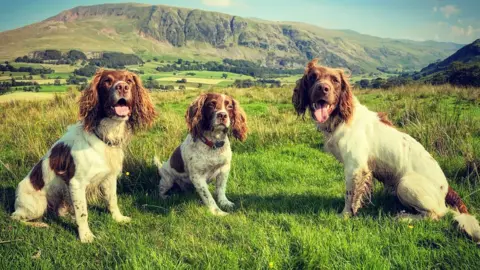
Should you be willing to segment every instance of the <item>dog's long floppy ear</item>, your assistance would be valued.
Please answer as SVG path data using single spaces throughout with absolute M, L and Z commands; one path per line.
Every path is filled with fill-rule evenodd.
M 339 69 L 338 71 L 340 75 L 341 79 L 341 91 L 339 99 L 339 106 L 340 116 L 344 121 L 348 122 L 350 119 L 353 113 L 354 107 L 353 94 L 351 90 L 351 87 L 343 71 L 344 70 Z
M 80 111 L 79 112 L 79 118 L 83 123 L 83 127 L 85 131 L 90 132 L 94 129 L 97 124 L 98 119 L 97 118 L 98 113 L 100 113 L 100 109 L 98 90 L 98 85 L 101 79 L 104 69 L 99 69 L 95 74 L 92 79 L 92 80 L 87 88 L 83 90 L 79 102 Z
M 319 60 L 315 58 L 307 64 L 304 74 L 301 79 L 297 80 L 296 85 L 293 91 L 292 102 L 296 111 L 298 115 L 304 115 L 307 108 L 310 102 L 308 93 L 309 87 L 309 79 L 308 77 L 312 68 L 316 67 L 317 61 Z
M 207 97 L 207 94 L 201 94 L 201 95 L 197 97 L 197 99 L 192 102 L 186 112 L 185 117 L 187 125 L 188 128 L 190 133 L 194 139 L 198 138 L 202 133 L 202 109 L 204 105 L 205 101 Z
M 242 142 L 246 140 L 247 136 L 248 129 L 247 124 L 247 119 L 246 114 L 241 106 L 239 102 L 232 98 L 233 102 L 233 113 L 232 132 L 234 137 Z
M 136 91 L 133 91 L 132 115 L 129 120 L 130 123 L 134 130 L 138 128 L 147 128 L 151 126 L 153 122 L 157 115 L 148 90 L 144 88 L 142 83 L 140 77 L 134 73 L 131 73 L 135 82 Z

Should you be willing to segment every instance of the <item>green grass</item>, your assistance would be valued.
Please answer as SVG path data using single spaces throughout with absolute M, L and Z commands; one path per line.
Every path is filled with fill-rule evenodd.
M 97 238 L 93 244 L 81 244 L 76 237 L 76 225 L 67 218 L 46 217 L 49 229 L 30 228 L 7 218 L 13 209 L 15 187 L 49 148 L 77 118 L 78 108 L 70 94 L 41 102 L 13 102 L 0 104 L 0 205 L 0 241 L 15 241 L 0 244 L 0 269 L 72 268 L 173 269 L 302 269 L 306 268 L 325 269 L 412 269 L 439 268 L 478 269 L 480 252 L 476 245 L 454 227 L 450 216 L 438 222 L 421 221 L 410 224 L 397 222 L 394 215 L 403 208 L 396 199 L 383 193 L 381 184 L 376 184 L 372 203 L 360 210 L 359 216 L 346 221 L 336 216 L 343 208 L 343 166 L 322 150 L 323 139 L 310 121 L 302 121 L 295 116 L 290 102 L 291 88 L 269 89 L 227 89 L 223 91 L 238 99 L 247 113 L 250 133 L 246 143 L 234 142 L 232 168 L 226 195 L 237 205 L 230 215 L 222 218 L 211 215 L 195 193 L 175 194 L 165 201 L 156 197 L 158 180 L 151 159 L 154 154 L 165 160 L 185 136 L 184 112 L 199 91 L 152 93 L 159 115 L 152 129 L 137 134 L 128 149 L 123 173 L 119 180 L 119 204 L 124 214 L 133 217 L 132 224 L 116 224 L 101 203 L 93 203 L 89 209 L 89 224 Z M 373 109 L 387 111 L 394 122 L 417 139 L 423 141 L 444 168 L 451 184 L 462 196 L 472 213 L 479 214 L 480 198 L 478 188 L 480 177 L 465 170 L 470 161 L 479 163 L 480 154 L 473 141 L 480 138 L 479 99 L 472 96 L 468 89 L 451 89 L 443 87 L 356 92 L 359 99 Z M 444 128 L 449 128 L 455 118 L 458 131 L 465 134 L 442 134 Z M 442 138 L 452 140 L 450 149 L 434 142 Z M 433 110 L 429 105 L 437 101 L 440 108 Z M 473 148 L 470 158 L 468 146 Z M 460 107 L 459 116 L 454 111 Z

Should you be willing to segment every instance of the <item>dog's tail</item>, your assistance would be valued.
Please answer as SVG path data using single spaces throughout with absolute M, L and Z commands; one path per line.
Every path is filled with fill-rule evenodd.
M 469 214 L 466 206 L 458 194 L 450 187 L 449 188 L 445 200 L 448 205 L 456 210 L 452 210 L 455 220 L 458 224 L 458 228 L 463 231 L 467 234 L 476 242 L 480 245 L 480 226 L 478 220 L 473 216 Z

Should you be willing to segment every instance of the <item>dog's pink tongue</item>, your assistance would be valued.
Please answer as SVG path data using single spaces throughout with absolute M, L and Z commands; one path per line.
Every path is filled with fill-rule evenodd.
M 129 106 L 117 105 L 113 108 L 115 109 L 115 113 L 120 116 L 128 116 L 128 115 L 130 111 L 131 110 L 127 107 Z
M 329 116 L 328 107 L 326 104 L 322 104 L 317 110 L 315 110 L 314 114 L 318 122 L 323 123 L 327 120 Z

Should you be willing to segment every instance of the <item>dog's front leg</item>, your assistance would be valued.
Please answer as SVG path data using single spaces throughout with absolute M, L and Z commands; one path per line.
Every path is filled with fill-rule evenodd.
M 116 175 L 111 175 L 101 183 L 101 189 L 105 200 L 108 205 L 108 208 L 113 218 L 116 222 L 127 223 L 131 221 L 131 217 L 123 216 L 118 206 L 117 189 L 117 179 Z
M 346 189 L 345 200 L 345 204 L 343 214 L 347 216 L 352 215 L 356 215 L 358 211 L 362 206 L 366 200 L 370 201 L 370 198 L 373 186 L 373 182 L 372 173 L 369 169 L 367 165 L 361 166 L 348 166 L 346 163 L 345 169 Z
M 86 186 L 75 178 L 72 178 L 69 183 L 69 189 L 71 196 L 74 209 L 76 224 L 77 222 L 79 238 L 81 242 L 86 243 L 92 242 L 95 237 L 91 231 L 88 225 L 88 216 L 86 196 Z
M 234 203 L 229 200 L 226 196 L 226 188 L 227 182 L 229 175 L 230 169 L 230 165 L 225 165 L 221 170 L 219 174 L 217 175 L 216 180 L 216 186 L 215 193 L 217 200 L 221 207 L 228 208 L 232 208 L 234 207 Z
M 208 188 L 207 180 L 206 176 L 202 175 L 191 175 L 191 180 L 196 190 L 200 196 L 203 202 L 209 209 L 211 213 L 215 215 L 222 216 L 227 215 L 227 213 L 221 210 L 217 205 L 215 201 Z

